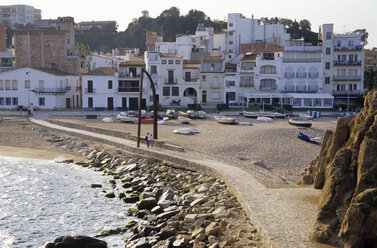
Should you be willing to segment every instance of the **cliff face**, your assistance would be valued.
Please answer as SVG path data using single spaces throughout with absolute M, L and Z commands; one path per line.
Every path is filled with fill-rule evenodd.
M 324 141 L 319 155 L 314 162 L 314 187 L 322 190 L 321 202 L 315 226 L 312 235 L 312 240 L 345 247 L 377 247 L 377 90 L 366 95 L 364 109 L 356 116 L 350 116 L 339 119 L 335 131 L 327 131 L 324 136 Z

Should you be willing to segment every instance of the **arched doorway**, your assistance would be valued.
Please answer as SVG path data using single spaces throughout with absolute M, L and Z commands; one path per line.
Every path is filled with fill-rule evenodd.
M 195 89 L 193 88 L 189 88 L 185 89 L 183 96 L 184 94 L 184 97 L 197 97 L 197 93 Z

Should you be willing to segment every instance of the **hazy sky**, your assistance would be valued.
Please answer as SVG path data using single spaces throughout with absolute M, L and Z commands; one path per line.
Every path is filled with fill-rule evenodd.
M 55 18 L 59 16 L 73 16 L 76 22 L 95 20 L 115 20 L 119 25 L 119 30 L 124 30 L 132 19 L 141 16 L 141 10 L 148 10 L 151 17 L 156 17 L 164 10 L 174 6 L 178 7 L 182 14 L 186 14 L 191 9 L 195 9 L 203 11 L 212 19 L 217 19 L 226 20 L 227 13 L 241 13 L 245 16 L 250 18 L 253 13 L 255 18 L 266 17 L 283 17 L 300 20 L 306 18 L 312 23 L 312 30 L 317 32 L 319 25 L 326 23 L 334 23 L 335 32 L 340 33 L 351 32 L 356 29 L 361 28 L 366 28 L 369 33 L 369 44 L 367 47 L 377 47 L 377 0 L 309 0 L 231 0 L 227 1 L 223 0 L 118 0 L 21 0 L 0 0 L 0 5 L 17 4 L 24 4 L 31 5 L 42 10 L 42 18 Z

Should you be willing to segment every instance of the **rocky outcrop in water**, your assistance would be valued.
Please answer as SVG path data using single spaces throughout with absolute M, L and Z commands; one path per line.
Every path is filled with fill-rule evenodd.
M 350 116 L 339 119 L 334 132 L 328 131 L 324 134 L 324 139 L 319 156 L 315 160 L 313 178 L 314 176 L 314 187 L 322 190 L 321 201 L 317 218 L 312 235 L 312 240 L 344 247 L 377 247 L 377 91 L 369 93 L 366 97 L 364 107 L 357 116 Z
M 66 235 L 68 236 L 62 236 L 55 239 L 53 243 L 49 243 L 44 247 L 47 248 L 79 248 L 77 247 L 84 248 L 107 248 L 107 243 L 101 240 L 86 236 L 72 236 Z

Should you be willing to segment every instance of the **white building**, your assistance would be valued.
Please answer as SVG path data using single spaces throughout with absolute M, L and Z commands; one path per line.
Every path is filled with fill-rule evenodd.
M 344 34 L 336 35 L 333 31 L 333 24 L 323 24 L 323 40 L 322 51 L 324 59 L 324 80 L 325 78 L 324 92 L 334 95 L 336 103 L 345 103 L 349 100 L 353 100 L 364 93 L 364 62 L 365 64 L 364 58 L 365 54 L 361 39 L 361 33 Z
M 14 70 L 0 73 L 0 108 L 9 109 L 13 109 L 20 105 L 37 109 L 62 109 L 82 106 L 81 105 L 81 98 L 78 89 L 81 88 L 80 83 L 79 76 L 68 74 L 55 69 L 37 68 L 21 68 Z
M 41 19 L 41 11 L 40 9 L 36 9 L 32 6 L 24 5 L 9 5 L 5 6 L 3 5 L 1 6 L 0 7 L 0 23 L 2 23 L 10 25 L 13 27 L 17 24 L 21 24 L 25 25 L 29 23 L 34 25 L 34 21 L 37 20 Z

